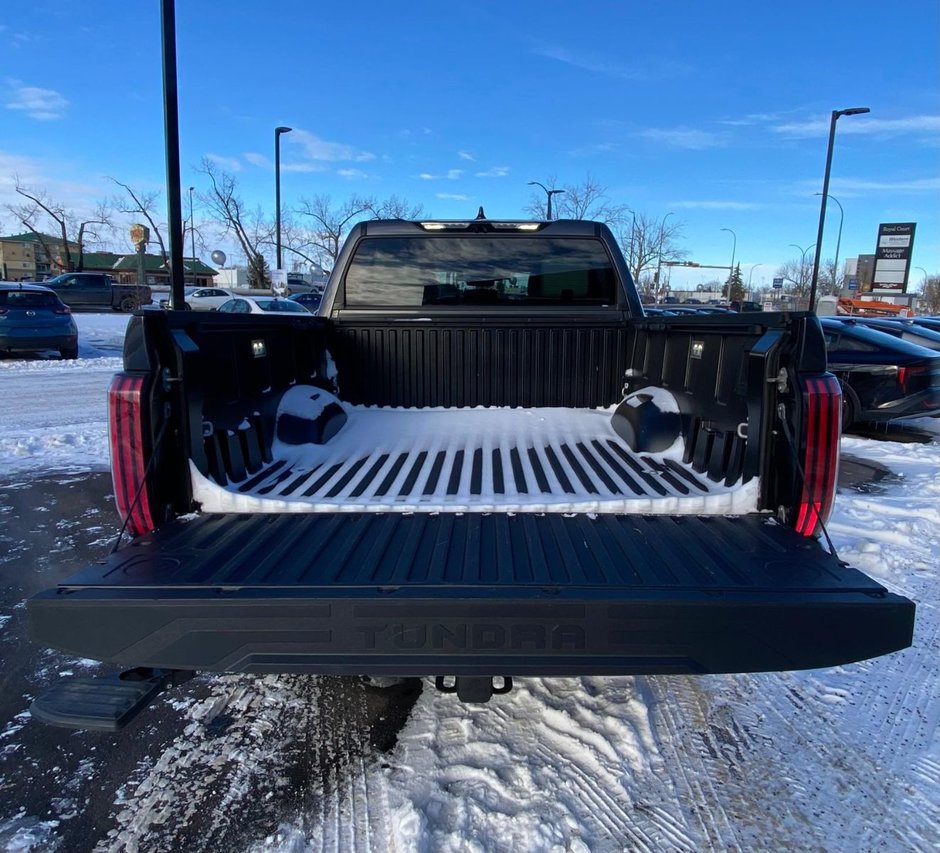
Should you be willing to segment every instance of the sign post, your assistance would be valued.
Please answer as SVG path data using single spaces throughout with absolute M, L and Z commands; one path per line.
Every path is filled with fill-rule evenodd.
M 271 272 L 272 290 L 276 296 L 286 296 L 288 291 L 287 271 L 283 269 L 273 269 Z
M 879 227 L 874 262 L 871 293 L 883 295 L 901 295 L 906 294 L 916 223 L 881 223 Z

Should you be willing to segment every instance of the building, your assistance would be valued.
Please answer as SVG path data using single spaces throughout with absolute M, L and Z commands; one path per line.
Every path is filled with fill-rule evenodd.
M 37 232 L 26 232 L 21 234 L 0 237 L 0 279 L 11 281 L 25 280 L 30 281 L 41 280 L 67 270 L 65 259 L 66 252 L 61 238 Z M 73 262 L 77 264 L 78 244 L 69 241 L 68 246 Z
M 137 284 L 138 257 L 136 253 L 122 254 L 107 252 L 86 252 L 83 257 L 83 271 L 109 273 L 114 279 L 116 283 Z M 144 283 L 150 286 L 170 286 L 170 278 L 168 266 L 162 255 L 144 254 Z M 196 259 L 184 258 L 184 280 L 187 285 L 211 286 L 217 273 L 215 269 Z

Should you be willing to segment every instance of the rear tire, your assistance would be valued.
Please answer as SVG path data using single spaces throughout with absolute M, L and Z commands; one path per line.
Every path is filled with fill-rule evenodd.
M 72 347 L 60 348 L 60 354 L 62 359 L 69 360 L 73 360 L 77 359 L 78 355 L 78 346 Z
M 842 413 L 842 432 L 844 433 L 855 423 L 858 416 L 858 405 L 854 393 L 847 386 L 843 386 Z
M 134 311 L 138 308 L 137 300 L 132 296 L 124 296 L 120 302 L 120 311 L 127 313 Z

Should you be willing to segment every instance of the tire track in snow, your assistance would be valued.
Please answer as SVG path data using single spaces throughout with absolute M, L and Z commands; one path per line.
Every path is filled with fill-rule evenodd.
M 297 733 L 294 723 L 299 676 L 276 677 L 225 676 L 212 678 L 209 697 L 184 708 L 188 720 L 183 731 L 151 765 L 141 769 L 139 778 L 131 780 L 118 792 L 116 827 L 94 847 L 100 853 L 143 850 L 159 851 L 224 849 L 231 836 L 245 831 L 238 819 L 250 808 L 254 809 L 280 787 L 281 780 L 272 772 L 281 764 L 283 748 Z M 265 812 L 263 808 L 251 820 L 263 819 Z

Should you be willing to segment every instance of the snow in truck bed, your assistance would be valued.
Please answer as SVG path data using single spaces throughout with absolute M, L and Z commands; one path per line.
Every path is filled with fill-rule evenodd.
M 441 408 L 409 409 L 350 406 L 317 389 L 297 387 L 288 392 L 277 413 L 314 418 L 330 403 L 341 404 L 349 419 L 326 444 L 273 442 L 273 462 L 239 482 L 220 485 L 191 466 L 194 497 L 206 512 L 398 511 L 403 512 L 595 512 L 649 514 L 744 514 L 756 510 L 757 480 L 726 485 L 712 480 L 682 462 L 682 439 L 662 453 L 635 453 L 611 427 L 611 410 L 555 408 Z

